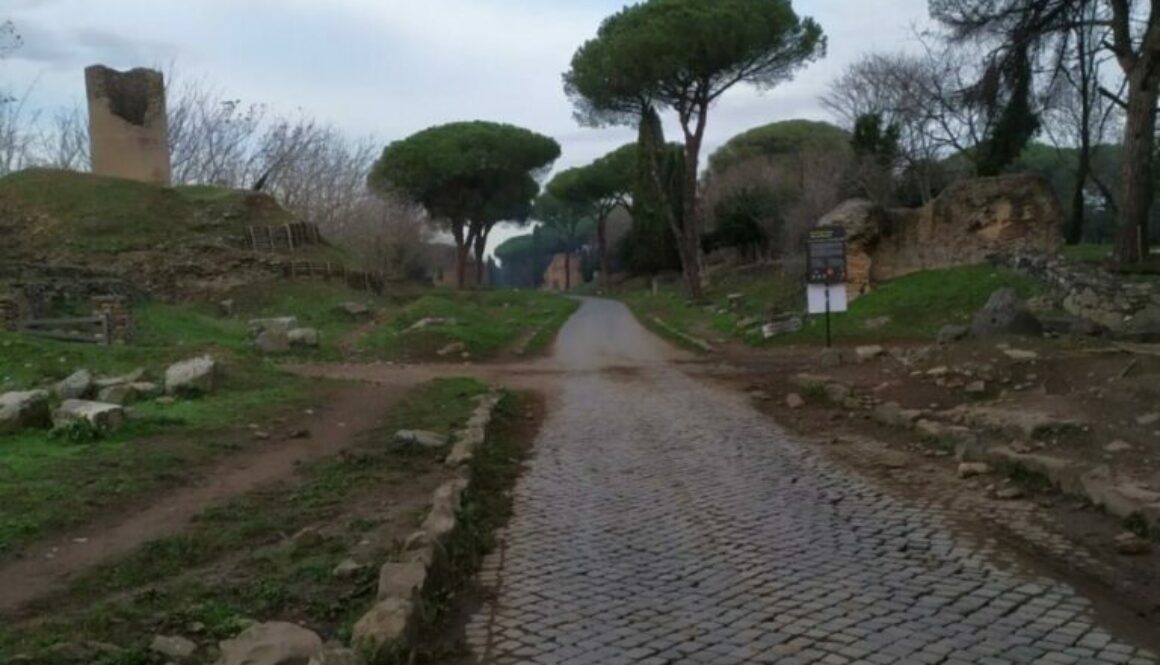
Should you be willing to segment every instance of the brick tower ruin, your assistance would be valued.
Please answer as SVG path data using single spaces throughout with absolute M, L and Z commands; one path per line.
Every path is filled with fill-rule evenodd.
M 92 171 L 98 175 L 124 178 L 148 183 L 169 184 L 171 176 L 164 79 L 160 72 L 141 68 L 120 72 L 101 65 L 94 65 L 85 70 L 91 141 Z

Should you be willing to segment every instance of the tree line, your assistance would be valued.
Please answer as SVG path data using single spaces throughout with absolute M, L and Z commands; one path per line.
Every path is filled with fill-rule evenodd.
M 1069 205 L 1066 239 L 1073 243 L 1114 227 L 1114 258 L 1121 266 L 1141 262 L 1148 256 L 1157 179 L 1153 170 L 1160 52 L 1160 6 L 1126 0 L 929 0 L 936 29 L 923 35 L 918 53 L 872 53 L 849 66 L 820 100 L 842 126 L 796 121 L 761 126 L 732 139 L 702 167 L 705 135 L 715 103 L 738 85 L 771 90 L 826 54 L 826 35 L 814 19 L 797 15 L 790 0 L 643 0 L 604 19 L 593 37 L 578 47 L 562 82 L 582 126 L 633 126 L 638 140 L 592 163 L 543 180 L 561 154 L 558 142 L 527 129 L 491 122 L 461 122 L 430 128 L 387 146 L 372 163 L 368 144 L 352 145 L 307 120 L 265 120 L 262 107 L 205 103 L 215 95 L 179 94 L 174 107 L 174 164 L 179 177 L 237 185 L 258 181 L 287 201 L 345 218 L 349 201 L 381 200 L 455 239 L 458 283 L 465 287 L 468 268 L 483 282 L 485 247 L 496 223 L 537 219 L 550 230 L 539 242 L 513 244 L 572 253 L 594 236 L 593 262 L 605 280 L 617 261 L 641 272 L 680 266 L 689 294 L 698 298 L 705 288 L 704 256 L 725 246 L 751 258 L 792 252 L 801 233 L 844 196 L 859 194 L 893 206 L 929 202 L 953 177 L 995 175 L 1028 167 L 1047 171 Z M 616 209 L 631 211 L 632 223 L 619 248 L 609 247 L 607 221 Z M 663 135 L 662 115 L 672 115 L 681 133 L 673 143 Z M 57 132 L 59 146 L 83 146 L 74 129 Z

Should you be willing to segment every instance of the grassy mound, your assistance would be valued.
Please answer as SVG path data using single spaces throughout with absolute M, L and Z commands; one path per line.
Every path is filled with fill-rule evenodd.
M 235 237 L 240 241 L 245 225 L 287 224 L 294 218 L 267 195 L 210 187 L 162 187 L 126 180 L 58 170 L 31 169 L 0 178 L 0 228 L 12 242 L 4 254 L 48 255 L 97 253 L 104 254 L 172 246 L 207 237 Z

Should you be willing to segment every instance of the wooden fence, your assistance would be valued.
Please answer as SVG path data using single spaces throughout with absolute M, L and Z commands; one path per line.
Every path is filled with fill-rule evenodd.
M 381 295 L 385 289 L 386 282 L 382 273 L 348 270 L 341 264 L 329 262 L 291 261 L 284 264 L 283 275 L 286 279 L 303 279 L 340 280 L 350 288 L 357 290 L 372 291 Z
M 292 251 L 299 247 L 307 245 L 317 245 L 323 242 L 322 237 L 317 225 L 305 223 L 293 223 L 279 226 L 247 226 L 247 234 L 250 246 L 253 251 L 269 253 L 280 251 Z
M 69 318 L 41 319 L 28 319 L 19 323 L 19 331 L 25 334 L 57 340 L 105 345 L 109 345 L 111 341 L 111 329 L 109 315 Z

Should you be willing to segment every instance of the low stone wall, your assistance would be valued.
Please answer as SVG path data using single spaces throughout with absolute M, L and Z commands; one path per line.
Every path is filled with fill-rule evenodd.
M 995 264 L 1014 269 L 1048 285 L 1053 305 L 1078 318 L 1096 323 L 1113 332 L 1138 337 L 1160 336 L 1160 290 L 1154 282 L 1132 281 L 1096 266 L 1067 259 L 1059 255 L 1030 250 L 997 253 L 990 258 Z
M 422 610 L 424 589 L 446 551 L 446 544 L 458 526 L 462 498 L 470 483 L 470 464 L 476 452 L 486 441 L 486 431 L 491 421 L 493 412 L 503 396 L 497 391 L 479 397 L 479 403 L 471 417 L 462 429 L 456 433 L 454 445 L 445 460 L 446 465 L 457 470 L 457 477 L 441 485 L 434 493 L 430 511 L 419 529 L 407 538 L 401 552 L 395 560 L 385 562 L 380 569 L 376 604 L 355 625 L 352 632 L 353 646 L 369 657 L 372 662 L 383 661 L 405 648 L 407 640 L 413 633 Z

